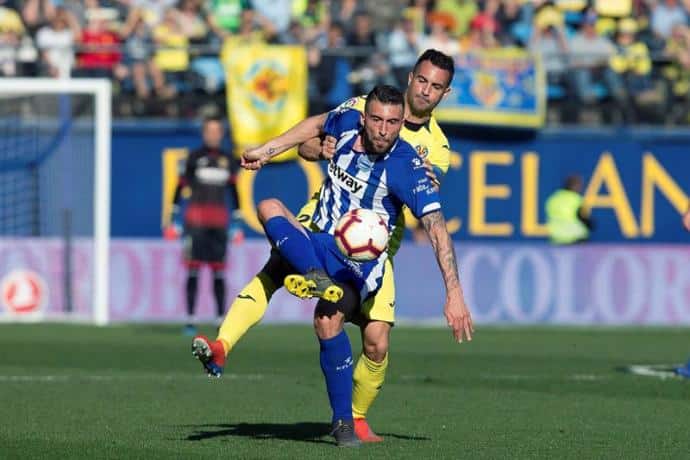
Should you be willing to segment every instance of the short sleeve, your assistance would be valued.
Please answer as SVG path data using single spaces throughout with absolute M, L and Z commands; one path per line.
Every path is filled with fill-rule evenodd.
M 435 120 L 432 121 L 432 136 L 433 142 L 431 146 L 428 158 L 429 161 L 434 167 L 439 169 L 444 174 L 448 171 L 450 163 L 450 151 L 448 139 L 437 124 Z
M 357 96 L 347 100 L 336 107 L 330 112 L 343 112 L 347 110 L 355 110 L 363 114 L 366 101 L 366 96 Z
M 335 111 L 329 112 L 323 129 L 325 134 L 338 138 L 345 132 L 352 130 L 359 129 L 360 119 L 360 113 L 355 110 L 349 109 L 340 113 Z
M 423 160 L 415 156 L 401 164 L 401 168 L 411 168 L 411 172 L 402 170 L 396 171 L 394 176 L 396 179 L 393 185 L 393 191 L 396 197 L 409 207 L 411 211 L 416 218 L 420 218 L 425 215 L 441 209 L 440 196 L 431 181 L 427 176 Z

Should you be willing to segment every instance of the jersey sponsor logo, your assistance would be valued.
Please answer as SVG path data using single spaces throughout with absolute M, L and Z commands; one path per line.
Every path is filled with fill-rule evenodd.
M 196 169 L 195 174 L 200 183 L 208 185 L 216 185 L 221 186 L 226 184 L 229 178 L 229 170 L 217 167 L 202 167 Z
M 328 168 L 330 177 L 337 183 L 342 187 L 348 190 L 353 194 L 357 194 L 363 189 L 365 184 L 353 177 L 335 163 L 336 162 L 331 161 Z
M 422 159 L 418 158 L 413 158 L 412 160 L 412 164 L 414 169 L 417 169 L 424 166 L 424 163 Z
M 17 270 L 8 274 L 2 281 L 0 289 L 2 302 L 3 306 L 11 312 L 17 314 L 27 314 L 39 311 L 47 297 L 47 291 L 46 286 L 43 280 L 37 273 L 26 270 Z

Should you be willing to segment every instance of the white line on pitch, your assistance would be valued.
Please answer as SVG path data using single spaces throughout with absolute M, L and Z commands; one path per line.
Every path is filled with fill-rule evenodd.
M 171 381 L 185 379 L 197 379 L 208 378 L 201 375 L 190 375 L 186 374 L 172 375 L 160 375 L 150 374 L 148 375 L 0 375 L 0 383 L 24 382 L 29 383 L 44 383 L 42 382 L 56 383 L 72 381 L 96 381 L 100 382 L 105 381 L 136 380 L 140 380 Z M 228 373 L 223 375 L 221 379 L 230 380 L 244 380 L 255 381 L 264 379 L 267 376 L 263 374 L 238 374 Z

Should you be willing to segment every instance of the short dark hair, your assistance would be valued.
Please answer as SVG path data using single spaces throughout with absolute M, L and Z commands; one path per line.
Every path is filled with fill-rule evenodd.
M 225 123 L 224 122 L 223 118 L 218 115 L 208 115 L 208 116 L 203 117 L 202 126 L 208 125 L 206 124 L 213 122 L 217 122 L 223 125 Z
M 455 67 L 453 58 L 435 49 L 427 49 L 418 59 L 413 69 L 413 74 L 417 71 L 422 62 L 428 61 L 435 66 L 449 72 L 449 78 L 447 84 L 448 87 L 453 80 Z
M 404 106 L 404 97 L 402 92 L 396 88 L 390 85 L 377 85 L 367 94 L 365 105 L 365 113 L 367 112 L 371 102 L 377 100 L 383 104 Z

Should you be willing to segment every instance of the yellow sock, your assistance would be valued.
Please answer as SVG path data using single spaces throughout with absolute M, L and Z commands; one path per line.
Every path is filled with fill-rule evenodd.
M 362 352 L 354 369 L 353 382 L 353 387 L 352 410 L 354 418 L 365 418 L 370 407 L 377 396 L 385 379 L 386 370 L 388 365 L 388 354 L 381 363 L 377 363 L 371 360 Z
M 266 310 L 269 301 L 276 289 L 269 277 L 263 273 L 259 273 L 238 295 L 233 302 L 220 327 L 217 338 L 222 344 L 227 355 L 249 328 L 261 320 Z

